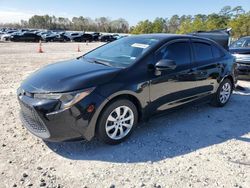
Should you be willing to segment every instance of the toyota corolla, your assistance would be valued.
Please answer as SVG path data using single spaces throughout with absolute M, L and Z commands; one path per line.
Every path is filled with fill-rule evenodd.
M 63 141 L 81 138 L 89 140 L 96 136 L 105 143 L 112 144 L 118 144 L 130 136 L 137 124 L 155 114 L 171 108 L 195 101 L 207 101 L 216 106 L 222 107 L 228 102 L 235 84 L 235 58 L 227 51 L 214 41 L 205 38 L 188 35 L 153 34 L 127 37 L 110 43 L 89 52 L 78 58 L 49 65 L 35 72 L 23 82 L 17 92 L 21 110 L 21 118 L 24 125 L 31 133 L 45 140 L 52 141 Z

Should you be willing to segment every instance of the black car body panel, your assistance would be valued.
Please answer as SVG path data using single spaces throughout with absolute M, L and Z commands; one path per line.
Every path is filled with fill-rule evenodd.
M 76 59 L 74 60 L 66 61 L 53 64 L 47 66 L 39 70 L 33 74 L 29 77 L 23 82 L 22 87 L 25 91 L 32 93 L 48 93 L 50 92 L 55 93 L 62 92 L 66 92 L 83 89 L 84 88 L 88 88 L 97 85 L 103 84 L 104 82 L 108 82 L 118 73 L 120 69 L 92 63 L 82 59 Z
M 46 140 L 61 141 L 81 137 L 90 140 L 94 137 L 98 118 L 107 105 L 112 101 L 118 98 L 125 97 L 131 100 L 137 106 L 140 116 L 140 120 L 143 120 L 158 112 L 174 107 L 198 100 L 211 98 L 217 90 L 220 84 L 225 78 L 229 78 L 233 84 L 236 82 L 235 69 L 235 60 L 233 56 L 212 40 L 186 35 L 150 34 L 152 35 L 140 35 L 118 40 L 119 41 L 142 38 L 148 38 L 159 41 L 142 55 L 136 59 L 134 63 L 126 67 L 116 67 L 100 64 L 86 58 L 88 53 L 81 58 L 75 60 L 67 61 L 50 65 L 36 72 L 24 81 L 18 91 L 18 98 L 22 108 L 21 112 L 22 116 L 26 116 L 28 120 L 22 120 L 30 131 L 30 124 L 41 119 L 45 127 L 45 132 L 48 132 L 47 136 L 41 136 L 36 130 L 31 131 L 33 134 Z M 61 93 L 84 89 L 93 87 L 95 88 L 88 96 L 68 109 L 60 111 L 60 103 L 58 100 L 40 99 L 35 99 L 34 95 L 37 93 Z M 186 45 L 185 49 L 177 51 L 177 59 L 184 56 L 183 50 L 187 50 L 187 64 L 179 65 L 174 69 L 160 71 L 155 68 L 156 63 L 165 56 L 165 52 L 170 52 L 176 48 L 176 44 L 178 48 Z M 201 51 L 197 51 L 197 45 L 206 45 L 211 51 L 211 59 L 200 60 L 199 54 L 205 53 Z M 34 112 L 32 116 L 23 109 L 23 103 L 35 110 L 27 110 Z M 91 112 L 87 110 L 90 105 L 93 105 L 95 110 Z M 141 48 L 146 46 L 135 44 Z M 39 118 L 32 117 L 38 115 Z
M 230 33 L 231 29 L 224 29 L 220 30 L 206 31 L 200 31 L 192 33 L 193 36 L 203 37 L 204 38 L 208 38 L 214 41 L 215 41 L 224 48 L 224 49 L 229 50 L 229 45 L 228 47 L 229 43 Z

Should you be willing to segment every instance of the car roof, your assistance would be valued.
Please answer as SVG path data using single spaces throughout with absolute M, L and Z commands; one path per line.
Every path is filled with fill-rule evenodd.
M 133 35 L 131 36 L 142 38 L 149 38 L 162 39 L 166 39 L 178 37 L 190 37 L 189 35 L 173 34 L 158 33 L 154 33 L 152 34 L 147 34 Z
M 162 42 L 160 43 L 164 43 L 170 40 L 177 39 L 188 39 L 186 38 L 192 39 L 196 39 L 205 41 L 209 43 L 211 43 L 221 48 L 222 49 L 224 49 L 224 47 L 213 40 L 205 37 L 198 36 L 194 36 L 190 34 L 173 34 L 158 33 L 154 34 L 145 34 L 135 35 L 131 35 L 131 37 L 141 38 L 156 39 L 160 41 Z
M 142 38 L 146 38 L 153 39 L 151 38 L 162 40 L 174 39 L 178 38 L 182 39 L 180 38 L 188 38 L 199 39 L 203 39 L 209 41 L 213 41 L 208 38 L 197 36 L 190 35 L 186 34 L 174 34 L 158 33 L 154 33 L 152 34 L 147 34 L 133 35 L 130 36 L 134 37 Z

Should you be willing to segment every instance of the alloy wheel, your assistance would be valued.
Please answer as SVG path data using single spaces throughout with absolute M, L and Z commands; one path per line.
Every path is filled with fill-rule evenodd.
M 134 122 L 134 114 L 132 110 L 127 106 L 120 106 L 116 108 L 109 114 L 109 115 L 106 121 L 105 128 L 108 137 L 114 140 L 118 140 L 123 138 L 129 133 L 133 126 Z
M 226 82 L 221 88 L 220 92 L 220 96 L 219 98 L 221 103 L 224 104 L 229 100 L 231 93 L 231 87 L 230 83 Z

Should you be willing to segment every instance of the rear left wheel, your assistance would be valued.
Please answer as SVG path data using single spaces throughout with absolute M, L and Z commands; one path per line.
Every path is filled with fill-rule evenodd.
M 125 99 L 120 99 L 122 100 L 117 100 L 112 103 L 108 106 L 105 109 L 101 115 L 98 123 L 97 132 L 99 138 L 104 142 L 108 144 L 118 144 L 120 143 L 130 136 L 137 123 L 138 119 L 138 114 L 136 106 L 130 101 Z
M 227 78 L 226 77 L 220 85 L 215 95 L 214 96 L 214 97 L 211 104 L 214 106 L 221 107 L 223 107 L 229 100 L 231 96 L 233 90 L 233 86 L 231 80 L 230 80 Z

